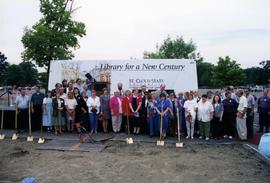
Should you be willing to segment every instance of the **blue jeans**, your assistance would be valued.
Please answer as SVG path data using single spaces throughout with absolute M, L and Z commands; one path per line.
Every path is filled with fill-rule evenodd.
M 96 132 L 98 127 L 98 114 L 96 113 L 89 113 L 90 125 L 90 127 L 91 131 Z
M 153 136 L 157 134 L 159 130 L 158 127 L 159 125 L 158 124 L 159 122 L 158 115 L 151 115 L 153 116 L 149 117 L 149 124 L 150 136 Z

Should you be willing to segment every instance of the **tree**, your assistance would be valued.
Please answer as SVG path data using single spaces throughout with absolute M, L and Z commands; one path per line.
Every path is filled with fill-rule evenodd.
M 269 83 L 268 80 L 269 78 L 270 80 L 270 70 L 258 67 L 251 67 L 253 68 L 248 68 L 244 70 L 244 71 L 246 75 L 246 82 L 244 82 L 248 85 L 267 85 Z
M 13 64 L 9 66 L 6 72 L 5 82 L 9 85 L 13 85 L 15 84 L 21 86 L 25 86 L 27 85 L 32 86 L 36 84 L 37 82 L 37 80 L 38 70 L 37 70 L 35 65 L 30 62 L 23 62 L 18 65 Z
M 195 55 L 196 46 L 195 45 L 191 39 L 189 42 L 185 42 L 182 36 L 180 37 L 178 37 L 174 40 L 173 40 L 168 36 L 163 42 L 160 47 L 158 45 L 156 46 L 157 50 L 156 52 L 144 52 L 144 58 L 149 59 L 153 58 L 154 59 L 173 59 L 190 58 L 194 55 Z
M 174 40 L 173 40 L 168 36 L 163 42 L 159 48 L 158 44 L 156 47 L 157 51 L 155 52 L 144 52 L 144 58 L 147 59 L 180 59 L 184 58 L 186 59 L 190 58 L 195 60 L 197 64 L 197 68 L 198 84 L 200 86 L 212 86 L 211 82 L 211 78 L 212 74 L 213 64 L 202 61 L 205 60 L 200 55 L 200 53 L 196 53 L 196 45 L 190 40 L 189 42 L 185 42 L 182 36 L 178 37 Z
M 5 78 L 7 86 L 8 85 L 25 85 L 24 74 L 24 73 L 20 66 L 18 65 L 13 64 L 11 65 L 10 65 L 6 72 L 6 78 Z
M 214 65 L 210 63 L 206 62 L 197 62 L 197 67 L 198 83 L 199 87 L 212 87 L 213 85 L 211 81 Z
M 3 78 L 5 78 L 6 72 L 9 66 L 9 63 L 5 60 L 7 60 L 7 58 L 1 51 L 0 54 L 0 78 L 2 78 L 0 81 L 0 85 L 6 84 L 5 83 Z
M 213 69 L 212 75 L 213 74 L 212 78 L 212 82 L 215 87 L 222 87 L 230 85 L 236 86 L 244 84 L 246 77 L 245 73 L 244 73 L 243 69 L 240 68 L 240 64 L 237 64 L 235 60 L 230 60 L 232 59 L 228 56 L 224 57 L 226 58 L 219 57 L 219 59 L 218 63 Z
M 269 70 L 270 70 L 270 60 L 265 60 L 267 61 L 261 61 L 259 64 L 263 66 L 264 69 Z
M 75 10 L 73 7 L 74 0 L 40 0 L 40 11 L 44 16 L 30 29 L 26 27 L 22 38 L 22 42 L 25 49 L 22 55 L 23 61 L 33 61 L 40 67 L 44 67 L 47 71 L 47 79 L 49 74 L 51 60 L 68 59 L 72 59 L 74 55 L 72 50 L 78 48 L 79 48 L 79 43 L 78 38 L 86 35 L 85 27 L 84 23 L 72 20 L 72 15 Z

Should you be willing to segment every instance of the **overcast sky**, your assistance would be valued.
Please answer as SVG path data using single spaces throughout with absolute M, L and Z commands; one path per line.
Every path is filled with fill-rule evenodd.
M 219 56 L 224 56 L 228 55 L 239 62 L 244 68 L 254 66 L 258 66 L 260 61 L 270 59 L 270 26 L 269 22 L 270 18 L 270 0 L 158 0 L 75 0 L 75 7 L 82 7 L 74 14 L 74 18 L 86 24 L 87 35 L 80 40 L 81 48 L 75 51 L 75 59 L 116 59 L 143 58 L 143 51 L 154 51 L 156 43 L 160 43 L 169 35 L 173 38 L 182 35 L 186 41 L 192 40 L 196 43 L 198 52 L 209 62 L 216 63 Z M 42 17 L 39 11 L 39 0 L 0 0 L 0 50 L 8 57 L 8 61 L 12 63 L 19 63 L 21 60 L 21 53 L 23 50 L 21 39 L 23 33 L 23 29 L 26 25 L 30 27 Z

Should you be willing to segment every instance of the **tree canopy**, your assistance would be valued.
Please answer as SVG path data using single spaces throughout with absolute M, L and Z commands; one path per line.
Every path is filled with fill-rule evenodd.
M 230 85 L 236 86 L 243 85 L 245 82 L 246 76 L 243 69 L 241 69 L 240 64 L 237 64 L 235 60 L 233 60 L 228 56 L 224 57 L 226 58 L 219 57 L 219 60 L 217 64 L 213 69 L 212 75 L 213 74 L 212 78 L 212 82 L 215 87 L 222 87 Z
M 166 59 L 173 59 L 190 58 L 195 54 L 196 46 L 191 39 L 189 42 L 185 42 L 182 36 L 175 39 L 172 39 L 168 36 L 163 42 L 160 47 L 157 44 L 157 51 L 155 52 L 144 52 L 144 58 L 148 59 L 152 58 Z
M 5 78 L 7 69 L 8 69 L 9 63 L 7 62 L 7 58 L 1 51 L 0 54 L 0 79 L 1 77 L 0 81 L 0 85 L 3 85 L 5 80 L 2 78 Z
M 43 16 L 39 21 L 30 28 L 25 28 L 23 37 L 22 38 L 22 42 L 25 49 L 22 54 L 23 61 L 32 61 L 40 67 L 44 67 L 49 73 L 49 66 L 51 60 L 68 59 L 74 58 L 73 49 L 79 48 L 79 42 L 78 38 L 86 35 L 85 24 L 81 22 L 79 22 L 72 20 L 72 14 L 76 9 L 73 8 L 73 4 L 74 0 L 40 0 L 40 11 Z

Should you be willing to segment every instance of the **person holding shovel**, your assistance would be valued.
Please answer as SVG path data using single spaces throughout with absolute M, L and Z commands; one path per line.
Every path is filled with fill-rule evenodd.
M 161 93 L 159 97 L 160 98 L 157 103 L 157 107 L 156 109 L 159 116 L 159 118 L 160 122 L 162 118 L 162 132 L 161 137 L 162 135 L 163 139 L 167 137 L 166 136 L 168 125 L 169 118 L 170 112 L 170 104 L 168 100 L 166 99 L 166 95 L 163 93 Z M 160 123 L 159 121 L 159 125 L 161 125 Z

